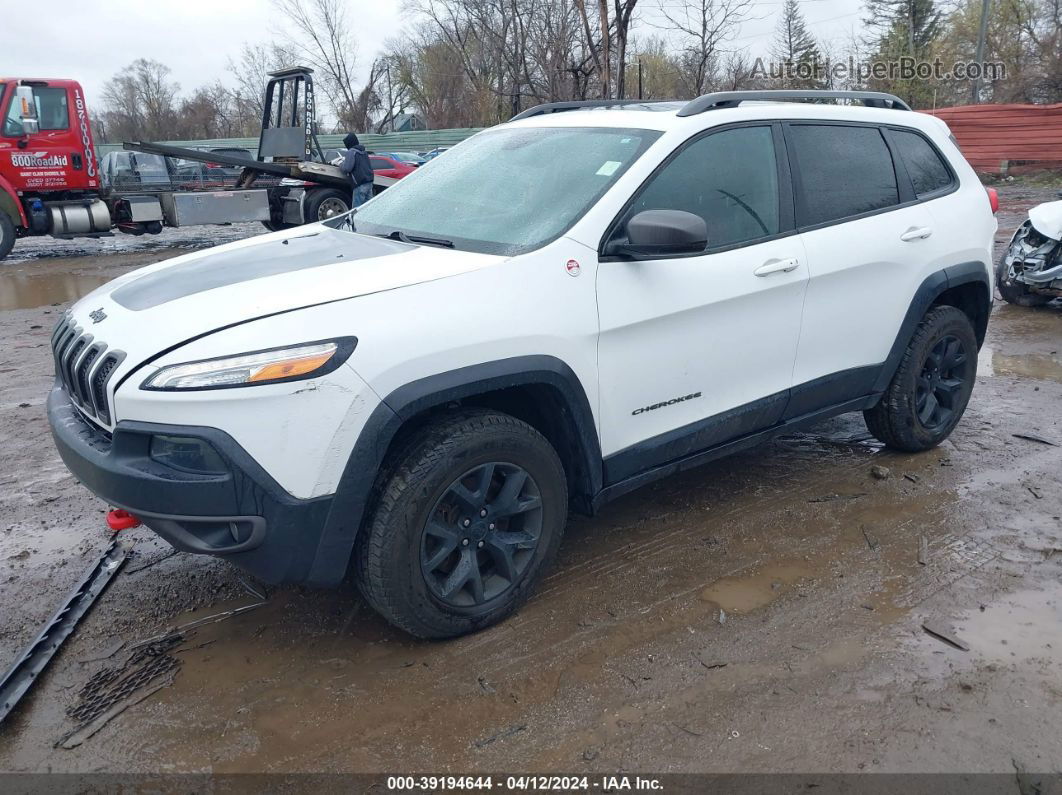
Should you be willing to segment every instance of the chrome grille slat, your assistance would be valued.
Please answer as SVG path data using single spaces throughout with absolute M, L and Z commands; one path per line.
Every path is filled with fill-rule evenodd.
M 75 406 L 88 418 L 103 426 L 110 426 L 112 417 L 108 389 L 111 378 L 124 357 L 124 353 L 109 349 L 103 340 L 95 340 L 93 335 L 85 332 L 67 315 L 58 324 L 51 337 L 51 343 L 57 378 Z

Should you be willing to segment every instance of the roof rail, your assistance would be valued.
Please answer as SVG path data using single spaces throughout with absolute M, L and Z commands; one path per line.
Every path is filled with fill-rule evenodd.
M 678 113 L 678 117 L 687 117 L 714 109 L 734 107 L 742 102 L 753 101 L 842 99 L 861 101 L 867 107 L 889 108 L 910 111 L 910 106 L 900 98 L 888 93 L 865 91 L 789 90 L 752 90 L 750 91 L 729 91 L 706 94 L 688 102 Z
M 642 105 L 659 102 L 672 102 L 676 100 L 648 100 L 632 99 L 626 100 L 611 99 L 607 100 L 585 100 L 553 102 L 537 105 L 523 111 L 512 117 L 509 121 L 515 121 L 545 114 L 582 109 L 597 108 L 620 107 L 632 105 Z

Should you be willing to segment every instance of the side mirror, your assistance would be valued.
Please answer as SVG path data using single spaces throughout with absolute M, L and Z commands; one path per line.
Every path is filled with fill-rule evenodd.
M 24 135 L 36 134 L 39 130 L 39 123 L 37 117 L 36 106 L 32 87 L 28 86 L 16 86 L 14 101 L 19 103 L 21 125 Z
M 648 258 L 701 253 L 707 248 L 708 234 L 706 222 L 702 217 L 689 212 L 678 210 L 646 210 L 638 213 L 626 223 L 627 242 L 618 245 L 615 252 L 639 258 Z

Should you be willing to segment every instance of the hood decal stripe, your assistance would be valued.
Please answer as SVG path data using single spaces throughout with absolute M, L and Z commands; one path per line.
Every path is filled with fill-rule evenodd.
M 121 286 L 110 295 L 115 302 L 132 311 L 145 310 L 198 293 L 277 275 L 336 263 L 392 255 L 408 251 L 415 246 L 397 241 L 322 228 L 310 234 L 279 240 L 264 240 L 261 244 L 207 255 L 196 261 L 158 270 Z

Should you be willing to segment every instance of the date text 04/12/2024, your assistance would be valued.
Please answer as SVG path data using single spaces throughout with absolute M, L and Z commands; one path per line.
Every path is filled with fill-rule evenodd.
M 515 775 L 502 777 L 488 776 L 388 776 L 386 784 L 388 791 L 402 792 L 407 791 L 487 790 L 512 791 L 587 791 L 594 790 L 604 792 L 637 791 L 659 791 L 663 789 L 662 783 L 656 778 L 624 775 L 592 777 L 582 776 Z

